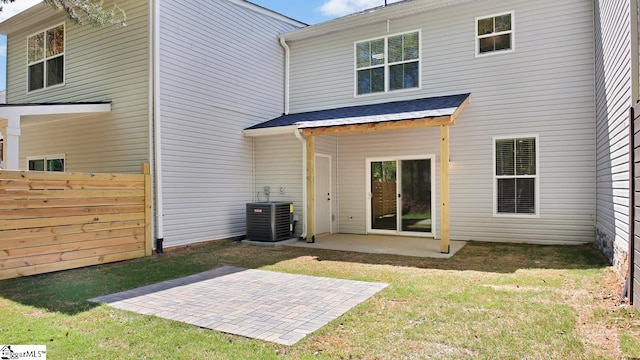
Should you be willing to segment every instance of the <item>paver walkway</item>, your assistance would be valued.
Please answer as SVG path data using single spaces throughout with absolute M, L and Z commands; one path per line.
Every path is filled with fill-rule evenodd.
M 387 284 L 308 276 L 226 266 L 182 278 L 167 281 L 127 291 L 95 298 L 89 301 L 105 303 L 116 308 L 188 323 L 201 327 L 287 345 L 291 345 L 338 317 L 384 288 Z

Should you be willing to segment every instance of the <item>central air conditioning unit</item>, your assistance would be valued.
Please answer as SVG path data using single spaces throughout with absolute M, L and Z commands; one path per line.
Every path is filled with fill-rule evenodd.
M 275 242 L 291 238 L 293 226 L 293 204 L 289 202 L 256 202 L 246 204 L 247 239 L 252 241 L 271 242 Z

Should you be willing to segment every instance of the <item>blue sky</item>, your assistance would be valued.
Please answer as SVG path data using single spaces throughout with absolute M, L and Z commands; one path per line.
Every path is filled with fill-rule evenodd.
M 384 0 L 249 0 L 259 5 L 308 24 L 315 24 L 369 8 L 379 6 L 384 4 Z M 3 5 L 3 10 L 0 14 L 0 22 L 8 18 L 25 9 L 37 4 L 41 0 L 17 0 L 13 3 Z M 0 91 L 6 89 L 6 38 L 0 34 Z M 388 0 L 388 3 L 399 1 L 397 0 Z

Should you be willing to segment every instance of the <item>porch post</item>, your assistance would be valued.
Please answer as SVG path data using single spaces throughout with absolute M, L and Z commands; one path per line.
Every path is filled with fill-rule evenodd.
M 449 127 L 448 125 L 441 125 L 440 130 L 441 137 L 440 152 L 441 176 L 440 183 L 441 217 L 440 221 L 441 231 L 441 253 L 450 253 L 450 219 L 449 196 Z
M 307 242 L 315 242 L 315 149 L 315 137 L 312 135 L 308 135 L 306 141 L 306 167 L 307 203 Z
M 8 125 L 3 132 L 4 136 L 4 154 L 5 160 L 2 167 L 7 170 L 19 170 L 19 138 L 21 133 L 20 124 L 20 115 L 10 115 L 8 121 Z

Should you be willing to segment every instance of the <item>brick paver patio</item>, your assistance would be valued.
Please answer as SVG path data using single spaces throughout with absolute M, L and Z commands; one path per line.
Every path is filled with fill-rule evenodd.
M 226 266 L 213 270 L 140 288 L 95 298 L 89 301 L 104 303 L 116 308 L 188 323 L 196 326 L 286 345 L 291 345 L 338 317 L 384 288 L 387 284 L 308 276 Z

